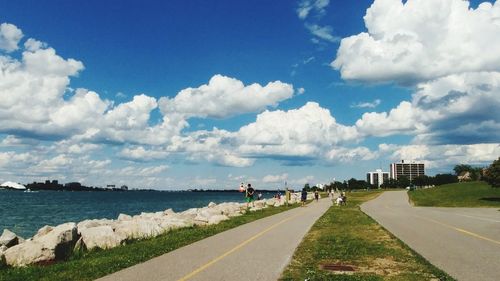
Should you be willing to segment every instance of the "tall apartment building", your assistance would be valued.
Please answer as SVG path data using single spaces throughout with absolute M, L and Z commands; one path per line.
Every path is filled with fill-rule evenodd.
M 388 180 L 389 178 L 389 173 L 387 172 L 383 172 L 381 169 L 377 169 L 373 172 L 368 172 L 367 175 L 367 182 L 378 187 L 380 187 L 383 183 L 383 182 Z
M 399 178 L 397 177 L 406 176 L 410 181 L 416 177 L 425 175 L 425 168 L 423 163 L 410 162 L 406 162 L 402 159 L 401 163 L 394 163 L 390 164 L 390 177 L 397 180 Z

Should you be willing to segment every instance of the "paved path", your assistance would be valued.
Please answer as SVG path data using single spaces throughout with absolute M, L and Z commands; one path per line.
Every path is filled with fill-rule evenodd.
M 277 280 L 284 268 L 290 261 L 295 250 L 312 225 L 331 205 L 331 201 L 325 198 L 317 202 L 313 202 L 306 207 L 300 207 L 249 223 L 194 243 L 143 263 L 123 270 L 100 279 L 104 281 L 117 280 L 123 281 L 136 280 L 146 281 L 151 280 L 236 280 L 240 281 L 251 280 Z
M 500 213 L 497 208 L 446 208 L 424 207 L 413 207 L 409 205 L 407 193 L 403 191 L 391 191 L 384 193 L 377 198 L 362 205 L 361 209 L 400 239 L 432 263 L 458 280 L 479 280 L 484 281 L 492 280 L 500 281 Z

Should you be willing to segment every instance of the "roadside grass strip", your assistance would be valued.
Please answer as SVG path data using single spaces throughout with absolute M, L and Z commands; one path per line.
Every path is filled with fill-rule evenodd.
M 494 188 L 484 182 L 465 182 L 439 186 L 434 188 L 417 190 L 408 192 L 409 197 L 411 202 L 416 206 L 452 207 L 500 207 L 500 188 Z
M 154 238 L 142 240 L 130 241 L 126 244 L 112 249 L 104 250 L 98 250 L 82 253 L 76 253 L 67 261 L 57 263 L 43 266 L 30 266 L 22 268 L 0 268 L 0 281 L 16 281 L 39 280 L 53 281 L 86 280 L 93 280 L 161 255 L 208 237 L 241 225 L 300 206 L 298 203 L 290 206 L 272 207 L 254 212 L 248 212 L 241 216 L 232 218 L 215 225 L 184 228 L 170 231 L 167 233 Z
M 348 194 L 348 206 L 332 206 L 313 226 L 295 252 L 291 262 L 282 274 L 281 280 L 306 280 L 310 281 L 317 280 L 399 280 L 403 281 L 414 280 L 455 280 L 444 272 L 435 267 L 391 234 L 360 210 L 360 204 L 378 196 L 381 192 L 358 192 Z M 337 271 L 326 270 L 322 268 L 339 268 L 346 267 L 352 267 L 354 271 L 343 270 Z

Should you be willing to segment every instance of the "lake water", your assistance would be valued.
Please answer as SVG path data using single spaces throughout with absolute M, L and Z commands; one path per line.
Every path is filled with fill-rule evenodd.
M 34 235 L 36 231 L 45 225 L 56 225 L 67 222 L 77 222 L 87 219 L 99 219 L 103 218 L 114 219 L 121 213 L 132 215 L 140 214 L 142 212 L 157 212 L 170 208 L 178 212 L 194 207 L 198 208 L 206 206 L 211 202 L 219 203 L 224 202 L 244 202 L 244 194 L 235 192 L 170 192 L 148 191 L 108 192 L 64 192 L 50 191 L 28 192 L 5 190 L 0 190 L 0 231 L 6 228 L 23 237 L 28 238 Z M 264 198 L 271 198 L 272 194 L 264 194 Z

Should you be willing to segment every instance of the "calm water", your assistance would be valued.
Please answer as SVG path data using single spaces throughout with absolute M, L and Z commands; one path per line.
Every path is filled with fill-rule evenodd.
M 102 218 L 115 219 L 121 213 L 132 215 L 140 214 L 142 212 L 152 212 L 161 211 L 170 208 L 177 212 L 196 207 L 204 207 L 210 202 L 220 203 L 225 202 L 244 202 L 244 194 L 233 192 L 141 192 L 136 191 L 122 192 L 60 192 L 48 191 L 30 192 L 0 190 L 0 231 L 6 228 L 23 237 L 27 238 L 33 236 L 37 230 L 45 225 L 56 225 L 67 222 L 77 222 L 87 219 L 98 219 Z M 264 195 L 268 198 L 273 195 Z

